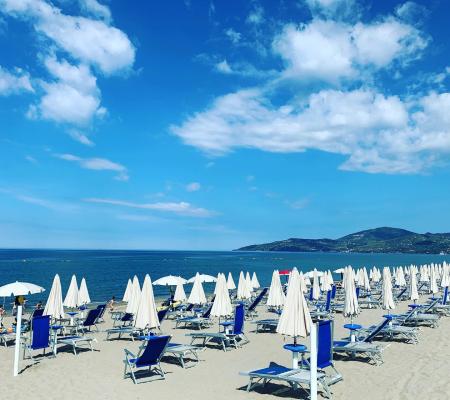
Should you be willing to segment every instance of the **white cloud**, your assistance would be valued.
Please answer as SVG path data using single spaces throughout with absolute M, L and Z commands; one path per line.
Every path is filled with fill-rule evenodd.
M 299 210 L 303 209 L 307 207 L 309 203 L 309 199 L 305 198 L 304 198 L 302 199 L 301 199 L 293 201 L 285 201 L 286 204 L 291 208 L 295 210 Z
M 229 28 L 224 31 L 225 34 L 232 43 L 236 45 L 237 44 L 239 43 L 242 37 L 241 33 L 240 33 L 236 31 L 232 28 Z
M 412 1 L 408 1 L 402 4 L 401 4 L 396 8 L 395 12 L 398 17 L 409 23 L 413 24 L 417 24 L 427 17 L 429 13 L 428 9 L 424 6 L 416 3 Z
M 5 69 L 0 66 L 0 95 L 7 95 L 14 94 L 22 92 L 33 92 L 34 90 L 31 84 L 30 78 L 29 74 L 25 72 L 20 68 L 16 68 L 11 72 Z
M 100 3 L 96 0 L 79 0 L 80 5 L 82 9 L 90 15 L 97 17 L 104 20 L 108 22 L 111 20 L 111 12 L 109 8 L 107 6 Z
M 259 79 L 263 79 L 267 78 L 274 77 L 279 74 L 274 70 L 262 70 L 258 69 L 253 65 L 247 62 L 238 62 L 230 65 L 226 59 L 222 61 L 215 64 L 215 69 L 219 72 L 228 75 L 238 75 L 243 77 Z
M 317 16 L 326 18 L 341 19 L 356 18 L 359 14 L 359 8 L 355 0 L 305 0 L 313 16 Z
M 74 129 L 70 130 L 69 129 L 69 134 L 72 138 L 80 143 L 85 145 L 91 147 L 95 145 L 95 143 L 90 140 L 88 136 L 77 130 L 72 130 Z
M 215 65 L 215 67 L 217 70 L 218 71 L 225 74 L 229 74 L 233 73 L 233 72 L 230 66 L 226 60 L 223 60 Z
M 306 102 L 292 100 L 289 104 L 278 107 L 273 106 L 270 101 L 261 91 L 255 89 L 241 91 L 218 98 L 208 110 L 194 115 L 179 127 L 172 127 L 172 131 L 186 143 L 201 149 L 206 152 L 218 155 L 228 152 L 235 148 L 254 148 L 271 152 L 299 152 L 312 149 L 349 156 L 340 168 L 348 170 L 359 170 L 374 173 L 414 173 L 428 167 L 434 158 L 450 153 L 450 94 L 431 94 L 411 103 L 406 103 L 396 96 L 387 96 L 372 90 L 359 90 L 347 91 L 325 90 L 312 94 Z
M 27 161 L 33 164 L 38 164 L 38 161 L 33 157 L 29 155 L 26 155 L 25 158 Z
M 135 57 L 135 49 L 125 33 L 118 29 L 102 21 L 89 19 L 84 17 L 67 15 L 57 8 L 43 0 L 0 0 L 3 13 L 30 20 L 37 32 L 41 33 L 50 39 L 63 50 L 67 52 L 74 58 L 97 67 L 104 73 L 109 74 L 129 68 L 133 65 Z
M 427 42 L 416 28 L 398 21 L 392 18 L 388 18 L 380 22 L 369 24 L 358 23 L 354 25 L 328 20 L 314 19 L 310 24 L 302 25 L 298 28 L 291 24 L 285 26 L 282 32 L 273 42 L 274 51 L 282 57 L 286 64 L 285 75 L 289 77 L 304 80 L 316 79 L 336 83 L 343 79 L 349 79 L 356 78 L 361 69 L 369 68 L 378 69 L 387 67 L 394 61 L 405 62 L 419 57 Z
M 144 203 L 137 203 L 112 199 L 92 198 L 83 199 L 86 202 L 111 205 L 131 208 L 151 210 L 159 211 L 194 217 L 209 217 L 215 215 L 215 213 L 207 209 L 196 207 L 187 202 L 166 202 Z
M 201 184 L 197 182 L 193 182 L 186 185 L 186 190 L 189 192 L 195 192 L 200 190 L 201 188 Z
M 92 170 L 100 170 L 113 171 L 118 173 L 115 178 L 116 180 L 125 181 L 129 179 L 128 171 L 126 167 L 121 164 L 113 162 L 107 159 L 101 158 L 83 158 L 70 154 L 55 154 L 54 156 L 58 158 L 66 161 L 75 162 L 79 164 L 81 168 Z
M 246 20 L 248 24 L 258 25 L 264 22 L 264 11 L 262 7 L 258 5 L 250 12 Z

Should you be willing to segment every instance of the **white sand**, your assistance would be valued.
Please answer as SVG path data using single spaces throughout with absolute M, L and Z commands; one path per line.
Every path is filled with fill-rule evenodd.
M 239 371 L 265 367 L 271 360 L 290 367 L 291 353 L 281 348 L 285 340 L 277 334 L 248 332 L 255 327 L 246 321 L 246 329 L 250 342 L 242 348 L 226 352 L 209 348 L 200 354 L 201 362 L 193 368 L 183 370 L 179 364 L 164 362 L 163 367 L 166 372 L 166 380 L 162 380 L 134 385 L 131 379 L 123 379 L 124 348 L 136 352 L 140 343 L 126 340 L 105 341 L 104 332 L 94 333 L 99 343 L 94 343 L 95 352 L 83 351 L 75 357 L 70 349 L 60 351 L 56 358 L 41 358 L 38 363 L 27 360 L 21 362 L 22 373 L 16 378 L 12 378 L 13 346 L 0 349 L 1 394 L 3 398 L 26 399 L 167 399 L 257 399 L 261 400 L 289 397 L 306 397 L 300 392 L 289 392 L 274 396 L 270 394 L 275 385 L 247 393 L 244 389 L 248 379 L 237 375 Z M 420 398 L 443 399 L 450 398 L 450 381 L 448 377 L 448 362 L 450 355 L 450 318 L 442 317 L 438 328 L 421 328 L 419 345 L 394 342 L 377 342 L 387 347 L 383 354 L 385 363 L 378 367 L 359 361 L 335 361 L 336 367 L 345 379 L 332 387 L 334 399 L 356 398 L 362 396 L 366 399 L 401 399 Z M 191 330 L 174 329 L 174 321 L 163 321 L 162 332 L 173 335 L 174 342 L 188 343 L 188 338 L 183 335 Z M 355 321 L 364 325 L 380 322 L 383 309 L 365 310 Z M 346 330 L 342 328 L 344 320 L 340 314 L 335 316 L 335 339 L 346 336 Z M 265 306 L 259 306 L 259 317 L 274 317 L 264 312 Z M 100 325 L 101 331 L 111 326 L 108 315 L 105 323 Z M 406 303 L 400 305 L 396 312 L 406 310 Z M 216 325 L 211 330 L 218 330 Z

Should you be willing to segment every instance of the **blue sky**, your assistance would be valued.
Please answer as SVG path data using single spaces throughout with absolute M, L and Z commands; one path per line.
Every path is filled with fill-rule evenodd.
M 359 230 L 380 226 L 395 226 L 422 232 L 450 231 L 449 179 L 450 129 L 450 73 L 447 17 L 450 11 L 447 1 L 360 1 L 352 0 L 214 1 L 126 2 L 115 0 L 0 0 L 0 247 L 187 249 L 231 249 L 243 245 L 293 237 L 337 237 Z

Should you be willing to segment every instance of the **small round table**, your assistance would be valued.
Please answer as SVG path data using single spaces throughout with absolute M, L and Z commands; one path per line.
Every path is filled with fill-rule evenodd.
M 356 340 L 356 332 L 362 328 L 362 326 L 358 324 L 354 324 L 352 323 L 350 324 L 345 324 L 344 327 L 350 331 L 350 338 L 351 342 L 355 342 Z
M 233 326 L 234 326 L 234 321 L 224 321 L 219 323 L 221 324 L 219 325 L 223 326 L 225 334 L 230 334 Z
M 307 351 L 307 347 L 305 345 L 299 344 L 285 344 L 283 347 L 284 349 L 292 352 L 292 368 L 295 369 L 299 369 L 298 356 L 300 353 L 302 356 L 302 362 L 305 352 Z

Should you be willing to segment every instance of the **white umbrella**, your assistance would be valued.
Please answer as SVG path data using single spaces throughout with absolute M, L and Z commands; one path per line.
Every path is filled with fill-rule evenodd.
M 37 285 L 31 283 L 25 282 L 20 282 L 16 281 L 16 282 L 9 284 L 0 287 L 0 297 L 19 296 L 24 296 L 43 292 L 45 289 Z M 17 305 L 17 314 L 16 318 L 17 322 L 16 327 L 16 336 L 15 345 L 14 362 L 13 375 L 16 376 L 18 375 L 19 362 L 19 355 L 21 343 L 21 329 L 22 315 L 23 299 L 17 297 L 16 301 Z
M 436 270 L 434 266 L 432 266 L 430 272 L 430 292 L 433 294 L 435 294 L 439 292 L 439 287 L 438 289 L 436 274 Z
M 247 287 L 247 283 L 243 273 L 241 270 L 239 277 L 238 287 L 237 292 L 237 299 L 243 300 L 251 298 L 251 289 Z
M 78 298 L 78 287 L 76 277 L 74 274 L 71 279 L 70 285 L 63 303 L 63 305 L 69 308 L 75 308 L 80 304 Z
M 64 318 L 64 311 L 61 286 L 60 279 L 57 273 L 54 278 L 53 282 L 44 310 L 43 315 L 48 315 L 55 319 L 60 319 Z
M 177 284 L 173 299 L 175 302 L 180 301 L 182 301 L 181 302 L 186 300 L 186 296 L 183 285 L 181 281 L 180 280 L 178 284 Z
M 200 278 L 200 275 L 197 273 L 195 277 L 194 283 L 190 294 L 188 299 L 188 303 L 193 304 L 204 304 L 207 302 Z
M 136 314 L 138 308 L 141 295 L 141 291 L 139 281 L 136 275 L 135 275 L 133 279 L 131 292 L 129 300 L 127 306 L 126 311 L 127 313 Z
M 321 293 L 319 283 L 318 271 L 315 269 L 314 268 L 313 275 L 312 296 L 312 299 L 315 300 L 319 300 L 321 295 Z
M 442 288 L 448 287 L 450 285 L 449 272 L 449 268 L 447 263 L 445 262 L 444 261 L 443 265 L 441 282 L 440 284 Z
M 251 283 L 251 284 L 254 289 L 256 289 L 260 288 L 260 285 L 257 277 L 255 272 L 254 271 L 252 276 Z
M 251 292 L 252 292 L 254 288 L 253 289 L 252 282 L 249 272 L 247 270 L 245 278 L 246 284 L 248 288 L 250 291 Z
M 217 278 L 211 275 L 197 273 L 196 275 L 188 280 L 187 283 L 194 283 L 194 282 L 197 278 L 197 274 L 198 276 L 198 278 L 201 283 L 213 283 L 217 281 Z
M 148 274 L 145 277 L 135 318 L 134 321 L 134 327 L 141 329 L 149 329 L 156 328 L 160 326 L 156 308 L 151 280 Z
M 334 280 L 332 274 L 330 270 L 328 270 L 328 281 L 331 286 L 334 284 Z
M 344 309 L 343 313 L 346 317 L 350 316 L 352 318 L 357 315 L 360 311 L 358 301 L 356 294 L 356 290 L 355 283 L 353 276 L 353 271 L 351 267 L 347 267 L 346 273 L 344 274 L 345 284 L 345 296 Z
M 83 277 L 81 282 L 78 294 L 78 299 L 79 305 L 82 305 L 89 304 L 91 301 L 87 287 L 86 281 L 84 277 Z
M 278 270 L 274 270 L 273 273 L 271 283 L 268 294 L 267 301 L 267 305 L 273 307 L 282 307 L 285 302 L 285 296 L 282 287 Z
M 232 307 L 227 285 L 226 279 L 224 274 L 219 274 L 218 277 L 216 286 L 215 297 L 213 305 L 211 309 L 211 315 L 217 317 L 223 317 L 228 316 L 232 314 Z
M 415 270 L 411 270 L 410 281 L 410 300 L 414 301 L 415 303 L 419 298 L 419 296 L 417 286 L 417 279 Z
M 366 267 L 365 266 L 362 270 L 363 283 L 362 286 L 367 292 L 369 292 L 371 291 L 370 282 Z
M 232 290 L 236 289 L 236 286 L 232 276 L 231 272 L 229 272 L 227 282 L 227 288 L 230 290 Z
M 130 279 L 128 279 L 128 280 L 125 292 L 124 291 L 123 299 L 121 299 L 125 302 L 128 302 L 131 296 L 132 287 L 132 283 Z
M 153 285 L 166 286 L 177 286 L 180 281 L 183 285 L 189 282 L 185 279 L 179 276 L 168 275 L 158 279 L 153 282 Z
M 277 333 L 284 335 L 293 337 L 295 345 L 298 337 L 305 337 L 310 333 L 312 322 L 307 303 L 302 292 L 301 283 L 301 278 L 297 269 L 295 267 L 290 274 L 289 285 L 285 304 L 276 329 Z M 293 352 L 293 368 L 298 368 L 298 353 Z
M 388 268 L 384 267 L 383 271 L 382 294 L 382 305 L 383 309 L 390 310 L 391 310 L 395 309 L 395 303 L 393 298 L 392 289 L 392 283 L 390 273 Z

